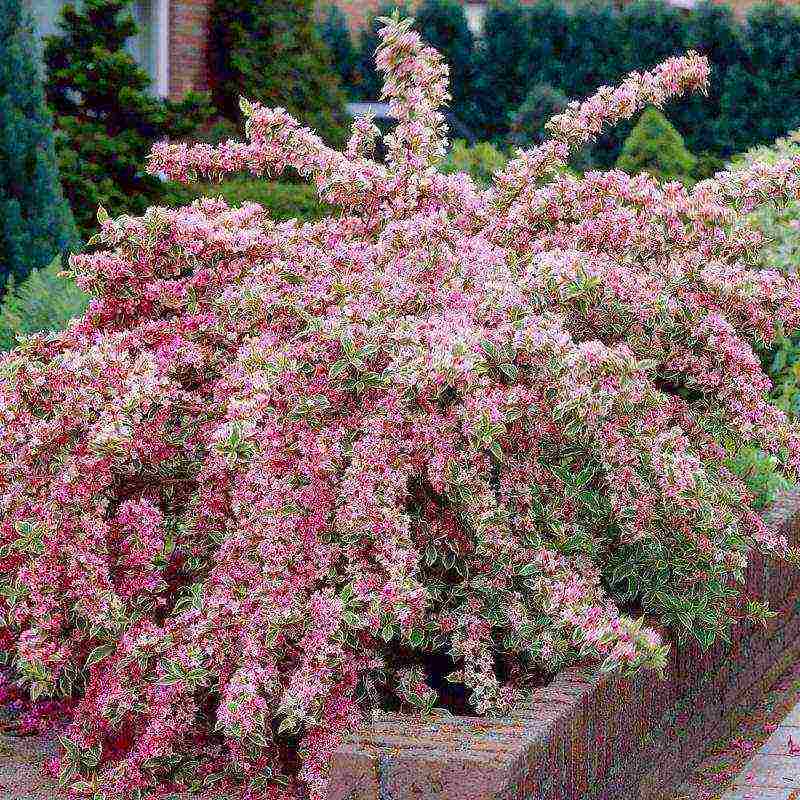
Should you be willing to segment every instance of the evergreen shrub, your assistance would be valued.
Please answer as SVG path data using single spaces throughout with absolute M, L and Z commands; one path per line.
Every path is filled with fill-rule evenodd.
M 345 97 L 331 61 L 331 53 L 321 37 L 316 24 L 314 0 L 214 0 L 211 16 L 211 76 L 215 106 L 229 119 L 239 120 L 241 97 L 271 106 L 285 108 L 305 124 L 314 127 L 327 143 L 340 144 L 344 141 L 346 120 Z
M 41 332 L 55 332 L 63 329 L 70 320 L 81 315 L 88 305 L 88 296 L 79 289 L 74 282 L 63 275 L 61 260 L 57 258 L 43 269 L 34 269 L 18 286 L 12 282 L 0 304 L 0 350 L 8 350 L 16 345 L 19 337 Z
M 663 114 L 655 108 L 648 108 L 643 113 L 630 135 L 625 142 L 615 167 L 634 175 L 644 171 L 663 181 L 679 180 L 685 183 L 691 182 L 698 160 L 687 150 L 680 134 Z
M 0 0 L 0 296 L 9 278 L 22 279 L 33 269 L 45 266 L 60 252 L 77 246 L 77 234 L 72 216 L 60 187 L 51 116 L 46 108 L 32 18 L 21 0 Z
M 192 93 L 178 104 L 151 95 L 150 78 L 126 49 L 126 42 L 138 32 L 131 11 L 132 0 L 81 0 L 80 5 L 66 4 L 62 11 L 59 34 L 47 38 L 45 48 L 47 72 L 47 99 L 54 112 L 58 135 L 56 143 L 63 187 L 83 239 L 88 240 L 97 229 L 97 207 L 102 206 L 116 214 L 139 214 L 160 198 L 163 187 L 160 179 L 143 171 L 143 161 L 154 141 L 168 136 L 180 137 L 194 132 L 210 113 L 206 98 Z

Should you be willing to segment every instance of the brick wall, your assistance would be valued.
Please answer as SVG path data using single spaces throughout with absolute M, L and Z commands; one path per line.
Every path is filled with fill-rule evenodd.
M 208 87 L 208 35 L 211 0 L 173 0 L 170 4 L 170 34 L 169 95 L 176 100 L 192 90 L 205 91 Z

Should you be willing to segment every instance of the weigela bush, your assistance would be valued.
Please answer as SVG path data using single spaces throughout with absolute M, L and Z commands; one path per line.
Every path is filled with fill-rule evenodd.
M 274 176 L 290 166 L 311 180 L 339 214 L 315 223 L 272 222 L 259 206 L 202 199 L 182 210 L 151 209 L 141 218 L 102 219 L 102 250 L 71 259 L 80 286 L 94 296 L 85 315 L 62 333 L 33 335 L 0 361 L 0 448 L 2 644 L 14 672 L 36 698 L 71 697 L 75 703 L 59 766 L 63 783 L 78 797 L 324 798 L 329 754 L 369 708 L 429 709 L 444 671 L 477 713 L 502 713 L 547 672 L 583 659 L 599 659 L 607 669 L 659 668 L 666 648 L 645 616 L 709 643 L 736 618 L 768 613 L 741 585 L 748 554 L 754 547 L 796 561 L 786 541 L 766 529 L 729 462 L 742 447 L 759 447 L 793 476 L 800 465 L 800 431 L 763 398 L 770 386 L 751 345 L 800 324 L 800 285 L 794 277 L 754 268 L 762 239 L 745 220 L 757 203 L 798 196 L 800 161 L 780 161 L 720 175 L 693 188 L 613 171 L 576 177 L 563 170 L 570 153 L 611 124 L 707 82 L 707 61 L 692 52 L 569 107 L 548 124 L 553 138 L 511 160 L 485 191 L 463 174 L 443 175 L 435 169 L 447 151 L 441 106 L 447 99 L 447 67 L 403 21 L 385 22 L 377 60 L 398 126 L 386 139 L 387 164 L 369 158 L 378 133 L 369 120 L 358 120 L 345 153 L 335 152 L 283 112 L 244 103 L 249 141 L 212 146 L 159 145 L 149 167 L 174 179 L 215 178 L 227 172 Z

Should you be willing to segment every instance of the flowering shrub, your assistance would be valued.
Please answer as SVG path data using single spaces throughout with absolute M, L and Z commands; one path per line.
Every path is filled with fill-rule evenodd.
M 793 476 L 800 465 L 800 431 L 763 398 L 770 385 L 749 342 L 769 342 L 777 323 L 800 323 L 800 285 L 794 278 L 750 268 L 762 241 L 742 215 L 763 200 L 796 197 L 800 184 L 796 159 L 717 176 L 692 189 L 616 172 L 572 176 L 563 170 L 569 154 L 609 125 L 687 90 L 704 88 L 707 62 L 692 52 L 571 106 L 550 122 L 551 139 L 511 160 L 484 191 L 463 174 L 441 175 L 448 68 L 402 21 L 384 23 L 377 60 L 398 126 L 386 139 L 387 164 L 369 159 L 378 131 L 359 119 L 344 154 L 334 151 L 283 112 L 243 102 L 249 141 L 210 146 L 158 145 L 149 166 L 175 179 L 216 178 L 229 171 L 273 175 L 290 166 L 316 183 L 322 199 L 342 212 L 316 223 L 272 222 L 258 205 L 202 199 L 180 210 L 151 209 L 141 218 L 101 219 L 103 250 L 70 261 L 80 286 L 94 296 L 85 315 L 61 333 L 33 335 L 0 361 L 0 603 L 3 649 L 34 698 L 68 697 L 76 704 L 57 769 L 76 797 L 323 798 L 330 751 L 370 707 L 429 710 L 445 673 L 477 713 L 502 713 L 543 673 L 589 657 L 612 669 L 659 668 L 667 650 L 644 614 L 708 644 L 736 618 L 768 611 L 740 588 L 748 554 L 755 547 L 795 561 L 798 555 L 761 523 L 746 485 L 725 466 L 743 446 L 758 446 Z
M 753 221 L 764 234 L 767 244 L 759 254 L 759 262 L 762 266 L 795 275 L 800 269 L 800 200 L 776 208 L 771 204 L 764 204 L 753 213 Z M 764 358 L 774 386 L 772 394 L 774 402 L 796 419 L 800 413 L 800 331 L 790 329 L 778 335 Z M 747 168 L 755 162 L 773 163 L 779 159 L 800 158 L 800 131 L 796 131 L 776 141 L 774 145 L 754 148 L 733 162 L 732 168 Z

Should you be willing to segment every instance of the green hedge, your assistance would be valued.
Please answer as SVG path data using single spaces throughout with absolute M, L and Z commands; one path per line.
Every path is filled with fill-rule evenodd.
M 766 237 L 767 245 L 760 251 L 760 266 L 786 273 L 797 273 L 800 269 L 800 202 L 796 201 L 780 207 L 767 205 L 758 209 L 751 218 Z M 775 403 L 788 413 L 800 417 L 800 331 L 783 331 L 774 348 L 762 354 L 763 363 L 774 384 L 772 396 Z M 784 138 L 779 139 L 770 147 L 754 148 L 732 162 L 732 167 L 745 166 L 755 161 L 771 163 L 779 159 L 800 158 L 800 130 Z
M 312 221 L 320 219 L 332 213 L 332 209 L 320 202 L 315 187 L 307 184 L 285 184 L 247 177 L 232 177 L 218 184 L 208 183 L 198 183 L 187 185 L 170 183 L 164 194 L 164 202 L 166 206 L 175 207 L 186 205 L 201 197 L 221 197 L 231 206 L 238 206 L 248 201 L 260 204 L 268 211 L 271 218 L 280 221 L 296 218 L 302 221 Z
M 583 99 L 602 85 L 615 85 L 628 71 L 648 69 L 670 56 L 695 49 L 708 57 L 712 66 L 709 96 L 689 97 L 669 105 L 667 114 L 693 154 L 727 158 L 749 147 L 771 141 L 800 124 L 800 7 L 769 2 L 752 6 L 744 20 L 737 19 L 729 7 L 705 0 L 687 12 L 663 0 L 635 0 L 621 5 L 607 0 L 578 0 L 574 3 L 545 0 L 523 4 L 517 0 L 495 0 L 488 6 L 482 38 L 475 43 L 465 32 L 465 12 L 450 0 L 427 0 L 419 7 L 424 14 L 417 28 L 423 37 L 443 47 L 453 69 L 453 112 L 468 114 L 467 124 L 477 138 L 505 146 L 513 119 L 533 88 L 545 84 L 571 99 Z M 334 35 L 328 26 L 325 36 L 342 52 L 356 51 L 342 66 L 342 78 L 353 98 L 377 101 L 381 89 L 372 58 L 377 41 L 373 16 L 353 44 L 344 42 L 349 33 L 340 19 Z M 633 125 L 625 124 L 600 137 L 591 155 L 602 168 L 612 165 Z M 384 0 L 375 16 L 382 16 L 397 6 L 407 14 L 412 3 Z

